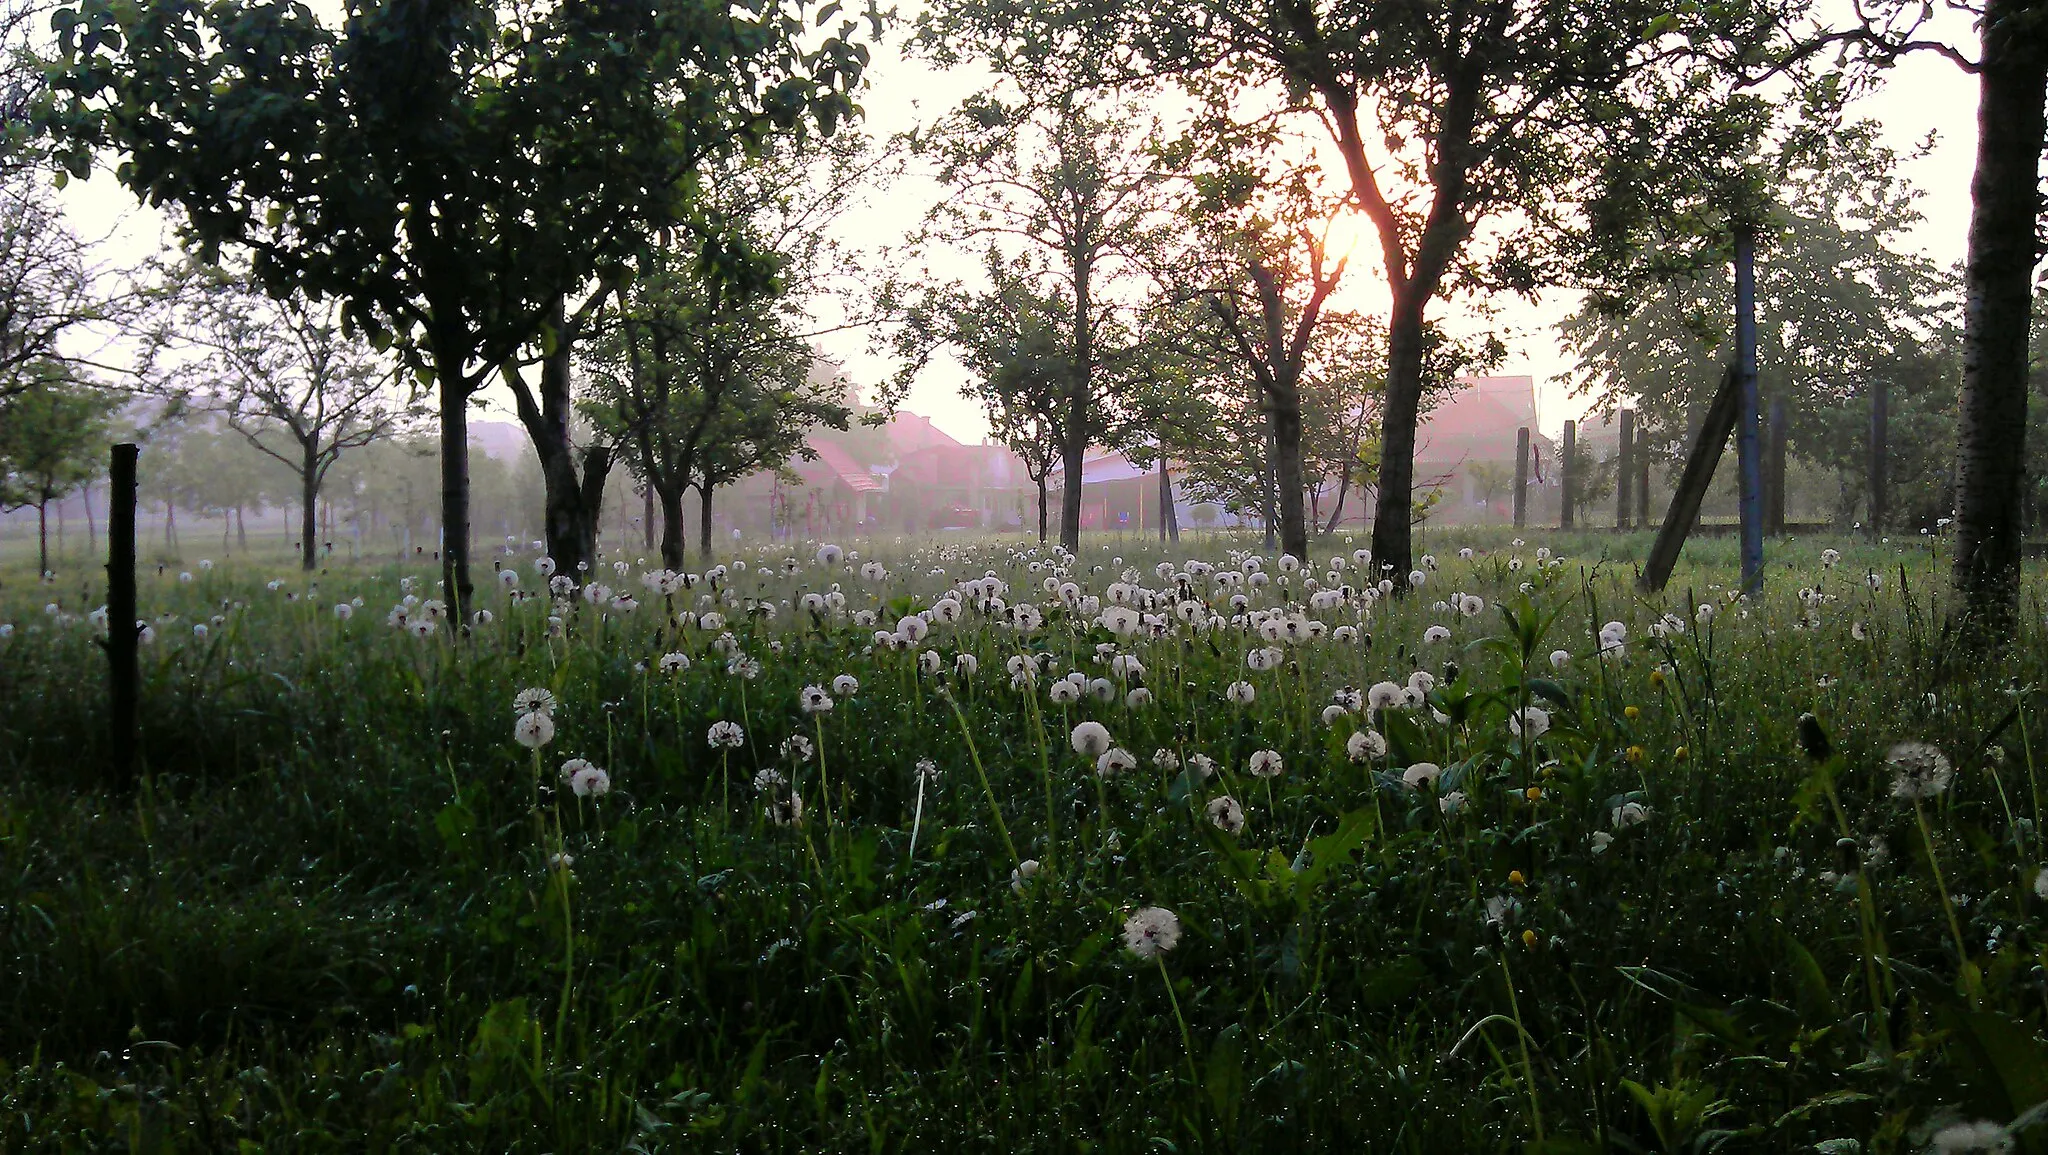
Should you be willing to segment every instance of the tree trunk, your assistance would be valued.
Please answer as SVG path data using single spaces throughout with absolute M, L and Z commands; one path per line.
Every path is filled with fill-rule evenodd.
M 97 554 L 96 525 L 91 502 L 92 485 L 88 484 L 82 488 L 81 494 L 84 510 L 88 526 L 88 546 L 89 554 Z
M 1038 494 L 1038 536 L 1042 545 L 1048 541 L 1048 515 L 1049 473 L 1037 478 Z
M 1084 435 L 1078 437 L 1070 435 L 1060 449 L 1064 483 L 1061 516 L 1061 540 L 1063 548 L 1070 553 L 1078 553 L 1080 537 L 1082 482 L 1086 440 Z M 1079 412 L 1085 406 L 1077 401 L 1074 408 Z
M 1093 404 L 1092 387 L 1092 257 L 1076 249 L 1070 258 L 1075 297 L 1074 303 L 1072 380 L 1070 384 L 1069 408 L 1062 451 L 1065 484 L 1062 512 L 1062 545 L 1070 553 L 1078 554 L 1083 495 L 1082 478 L 1086 449 L 1090 439 Z
M 469 524 L 470 486 L 467 427 L 468 391 L 461 376 L 467 358 L 451 345 L 437 342 L 435 352 L 439 380 L 441 433 L 441 518 L 444 538 L 441 554 L 444 594 L 454 623 L 467 623 L 474 590 L 469 573 Z
M 1352 464 L 1348 459 L 1340 472 L 1340 484 L 1331 516 L 1323 526 L 1322 533 L 1326 536 L 1333 533 L 1341 520 L 1352 478 Z
M 642 522 L 643 530 L 643 548 L 652 551 L 656 544 L 655 532 L 656 496 L 652 484 L 642 485 L 641 493 L 643 500 Z
M 246 524 L 243 506 L 238 504 L 234 510 L 235 528 L 237 548 L 245 553 L 247 549 Z
M 528 434 L 541 468 L 545 495 L 544 535 L 547 552 L 556 565 L 556 573 L 568 574 L 579 584 L 585 581 L 596 558 L 596 540 L 606 470 L 610 464 L 609 448 L 599 446 L 587 448 L 580 478 L 571 437 L 571 350 L 574 334 L 567 326 L 564 305 L 558 300 L 552 316 L 558 332 L 556 349 L 542 362 L 539 399 L 537 403 L 521 379 L 508 371 L 520 420 Z
M 698 484 L 700 499 L 700 555 L 707 567 L 710 565 L 713 554 L 712 537 L 712 520 L 714 488 L 708 481 Z
M 1263 548 L 1267 553 L 1273 551 L 1276 545 L 1277 489 L 1275 474 L 1275 449 L 1274 418 L 1269 407 L 1266 413 L 1266 428 L 1264 432 L 1264 451 L 1261 469 L 1261 500 L 1260 513 L 1264 537 Z
M 1966 266 L 1962 412 L 1957 469 L 1957 545 L 1952 578 L 1966 621 L 1982 639 L 2009 639 L 2017 615 L 2021 548 L 2021 499 L 2025 448 L 2029 327 L 2040 165 L 2048 73 L 2026 0 L 1992 0 L 1982 15 L 1979 126 Z
M 1271 402 L 1273 441 L 1273 470 L 1276 484 L 1281 548 L 1305 564 L 1309 557 L 1305 511 L 1305 485 L 1302 453 L 1302 422 L 1299 392 L 1293 381 L 1277 380 Z
M 317 455 L 312 444 L 303 445 L 303 459 L 301 467 L 301 487 L 302 509 L 301 523 L 302 543 L 302 571 L 311 572 L 317 567 L 317 506 L 319 479 Z
M 46 498 L 37 504 L 38 518 L 38 573 L 39 577 L 50 573 L 47 515 L 48 499 Z
M 683 570 L 686 557 L 686 543 L 681 489 L 665 490 L 650 486 L 648 490 L 658 496 L 661 524 L 660 550 L 663 567 L 673 571 Z
M 1422 380 L 1424 294 L 1414 293 L 1409 300 L 1397 299 L 1390 313 L 1388 367 L 1383 414 L 1381 460 L 1371 544 L 1372 559 L 1381 573 L 1392 574 L 1397 594 L 1409 588 L 1403 578 L 1412 568 L 1413 459 Z

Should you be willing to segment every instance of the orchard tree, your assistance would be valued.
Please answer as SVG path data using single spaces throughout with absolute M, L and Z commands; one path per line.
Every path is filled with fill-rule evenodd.
M 1874 123 L 1787 123 L 1762 158 L 1778 201 L 1759 240 L 1756 262 L 1759 386 L 1762 400 L 1783 400 L 1794 455 L 1845 474 L 1844 493 L 1860 493 L 1867 432 L 1867 395 L 1871 382 L 1884 383 L 1903 408 L 1921 387 L 1955 390 L 1927 365 L 1929 351 L 1946 347 L 1957 314 L 1954 276 L 1909 248 L 1912 228 L 1923 220 L 1916 204 L 1919 194 L 1898 174 L 1899 156 L 1878 141 Z M 1576 356 L 1575 391 L 1605 413 L 1632 406 L 1641 443 L 1659 449 L 1673 463 L 1681 462 L 1732 354 L 1734 291 L 1724 268 L 1707 274 L 1666 276 L 1619 292 L 1596 293 L 1558 328 L 1565 348 Z M 1665 255 L 1652 248 L 1638 258 L 1647 271 Z
M 1063 482 L 1060 543 L 1068 551 L 1079 551 L 1083 462 L 1089 444 L 1118 441 L 1125 429 L 1124 397 L 1144 378 L 1152 351 L 1140 319 L 1158 287 L 1153 262 L 1169 224 L 1164 173 L 1153 151 L 1154 133 L 1133 108 L 1070 95 L 1036 109 L 984 94 L 917 138 L 916 149 L 934 158 L 949 196 L 931 211 L 925 241 L 994 252 L 983 262 L 997 275 L 980 302 L 1001 309 L 1003 294 L 1019 286 L 1040 316 L 1055 319 L 1058 347 L 1040 350 L 1039 366 L 1062 370 L 1060 413 L 1056 425 Z M 903 326 L 908 363 L 917 367 L 939 342 L 961 335 L 942 324 Z M 914 315 L 940 317 L 962 289 L 955 283 L 927 277 Z
M 36 508 L 38 516 L 38 573 L 49 574 L 48 507 L 88 483 L 99 474 L 110 439 L 109 428 L 115 405 L 107 393 L 75 383 L 61 364 L 40 361 L 33 369 L 38 379 L 32 386 L 19 390 L 0 407 L 0 509 Z
M 1065 424 L 1070 412 L 1072 370 L 1062 298 L 1035 291 L 1032 263 L 1007 259 L 998 247 L 984 250 L 984 273 L 989 287 L 977 290 L 948 285 L 931 290 L 903 331 L 945 341 L 969 373 L 961 392 L 982 403 L 992 435 L 1020 458 L 1037 491 L 1039 541 L 1048 541 L 1049 477 L 1061 461 Z
M 1304 457 L 1304 386 L 1331 328 L 1357 328 L 1365 319 L 1355 314 L 1325 310 L 1344 276 L 1350 254 L 1330 243 L 1342 202 L 1323 193 L 1315 165 L 1294 165 L 1276 174 L 1229 149 L 1213 149 L 1210 162 L 1196 161 L 1193 202 L 1187 207 L 1193 244 L 1175 260 L 1172 274 L 1181 295 L 1201 301 L 1200 322 L 1191 328 L 1224 373 L 1247 378 L 1256 386 L 1262 418 L 1256 425 L 1271 446 L 1269 467 L 1280 549 L 1300 559 L 1309 557 L 1307 490 L 1322 479 L 1306 477 Z
M 467 414 L 473 396 L 531 346 L 551 357 L 573 341 L 571 300 L 584 301 L 658 230 L 681 220 L 694 173 L 704 162 L 813 125 L 828 134 L 854 110 L 850 94 L 868 60 L 852 20 L 816 34 L 840 5 L 778 0 L 740 6 L 701 0 L 503 5 L 464 0 L 350 1 L 339 27 L 323 23 L 306 5 L 244 0 L 137 4 L 122 0 L 81 0 L 53 15 L 60 57 L 47 116 L 70 174 L 85 177 L 98 150 L 121 155 L 120 179 L 141 198 L 176 209 L 183 237 L 206 260 L 228 246 L 248 249 L 256 279 L 274 295 L 340 300 L 343 320 L 383 346 L 397 342 L 419 377 L 439 387 L 444 586 L 456 620 L 466 622 L 471 598 Z M 551 427 L 535 446 L 544 458 L 557 450 Z M 542 423 L 568 409 L 540 403 Z M 550 547 L 573 553 L 575 541 L 556 539 Z
M 942 0 L 923 18 L 921 38 L 941 60 L 978 58 L 1056 91 L 1172 76 L 1206 107 L 1242 122 L 1304 115 L 1323 125 L 1344 164 L 1354 204 L 1372 223 L 1391 300 L 1373 553 L 1377 564 L 1403 573 L 1410 568 L 1415 433 L 1425 393 L 1429 311 L 1438 298 L 1459 289 L 1530 291 L 1565 279 L 1588 247 L 1585 233 L 1631 234 L 1647 216 L 1694 208 L 1698 196 L 1726 196 L 1734 182 L 1722 169 L 1747 154 L 1758 99 L 1733 97 L 1698 53 L 1701 44 L 1754 40 L 1778 21 L 1783 7 L 1760 0 L 1679 8 L 1657 0 L 1424 0 L 1396 5 L 1370 0 L 1320 0 L 1258 5 L 1216 0 Z
M 95 272 L 84 240 L 75 233 L 53 202 L 42 175 L 27 168 L 0 169 L 0 398 L 44 386 L 50 364 L 62 362 L 78 368 L 88 367 L 69 340 L 85 326 L 108 316 L 108 302 L 99 299 L 94 287 Z
M 317 507 L 326 477 L 343 455 L 406 429 L 422 413 L 408 401 L 396 357 L 374 353 L 361 339 L 344 334 L 334 305 L 266 295 L 237 270 L 190 261 L 172 271 L 140 376 L 188 407 L 220 413 L 227 428 L 294 474 L 301 517 L 301 568 L 311 572 L 317 566 Z
M 737 383 L 715 415 L 701 451 L 696 456 L 694 481 L 700 503 L 700 552 L 707 561 L 712 555 L 712 512 L 715 491 L 760 471 L 782 471 L 793 458 L 812 459 L 816 455 L 805 443 L 810 432 L 826 428 L 846 431 L 852 414 L 844 401 L 847 386 L 841 376 L 814 373 L 815 357 L 809 350 L 792 343 L 770 348 L 765 355 L 754 360 L 746 377 Z
M 754 456 L 778 465 L 777 445 L 801 445 L 801 433 L 820 417 L 812 401 L 831 406 L 825 416 L 846 427 L 845 382 L 832 374 L 813 380 L 819 362 L 811 340 L 828 329 L 816 316 L 843 283 L 851 258 L 831 234 L 838 221 L 859 205 L 862 185 L 897 161 L 851 132 L 829 141 L 789 142 L 752 160 L 706 167 L 688 205 L 690 217 L 669 243 L 649 245 L 639 254 L 633 275 L 618 282 L 603 320 L 605 333 L 589 350 L 590 399 L 582 406 L 597 431 L 653 493 L 661 511 L 664 566 L 681 569 L 685 552 L 682 505 L 684 492 L 710 478 L 710 491 L 731 480 L 708 457 L 734 461 Z M 784 396 L 793 404 L 780 431 L 762 430 L 760 408 Z M 849 325 L 866 323 L 857 306 L 849 306 Z M 745 443 L 719 444 L 743 426 Z

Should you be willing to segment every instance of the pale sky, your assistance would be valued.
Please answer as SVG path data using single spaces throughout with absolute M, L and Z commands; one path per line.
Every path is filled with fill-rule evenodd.
M 1973 79 L 1934 55 L 1920 55 L 1898 65 L 1879 92 L 1865 100 L 1856 111 L 1883 124 L 1887 143 L 1904 153 L 1931 130 L 1939 134 L 1935 151 L 1905 168 L 1906 175 L 1923 193 L 1926 218 L 1913 239 L 1922 250 L 1943 263 L 1959 261 L 1964 251 L 1975 132 L 1975 85 Z M 941 115 L 984 85 L 980 75 L 941 72 L 900 55 L 901 31 L 875 52 L 862 102 L 868 131 L 879 139 Z M 1508 327 L 1509 358 L 1496 372 L 1535 376 L 1541 425 L 1549 432 L 1583 412 L 1584 402 L 1568 397 L 1564 377 L 1570 366 L 1549 326 L 1572 310 L 1576 294 L 1552 290 L 1533 306 L 1514 299 L 1503 303 L 1499 323 Z M 109 260 L 124 264 L 160 247 L 168 236 L 161 215 L 142 207 L 106 173 L 56 193 L 79 229 L 91 238 L 105 237 Z M 892 246 L 917 225 L 941 191 L 933 182 L 912 176 L 875 198 L 843 224 L 844 239 L 863 247 Z M 960 396 L 961 369 L 941 358 L 920 375 L 904 405 L 965 442 L 979 441 L 988 425 L 978 405 Z M 820 340 L 827 353 L 843 361 L 854 380 L 870 385 L 892 374 L 897 366 L 868 352 L 865 334 L 845 331 Z M 1338 299 L 1343 306 L 1377 311 L 1386 294 L 1371 272 L 1377 260 L 1359 260 Z M 1456 308 L 1439 305 L 1437 314 L 1455 327 Z

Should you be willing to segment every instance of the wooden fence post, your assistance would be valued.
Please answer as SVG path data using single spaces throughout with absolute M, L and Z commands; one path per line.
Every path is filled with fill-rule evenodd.
M 1526 427 L 1520 427 L 1517 432 L 1513 498 L 1513 523 L 1516 529 L 1522 529 L 1526 523 L 1527 489 L 1529 468 L 1530 430 Z
M 1561 529 L 1571 529 L 1574 525 L 1574 513 L 1573 504 L 1576 479 L 1576 441 L 1575 422 L 1567 421 L 1563 427 L 1562 445 L 1560 450 L 1561 508 L 1559 525 Z
M 1872 377 L 1867 385 L 1871 401 L 1867 477 L 1867 534 L 1874 540 L 1883 533 L 1888 512 L 1888 385 L 1882 377 Z
M 1634 468 L 1634 412 L 1629 409 L 1622 409 L 1619 414 L 1619 453 L 1616 467 L 1617 509 L 1616 528 L 1627 531 L 1631 525 L 1632 487 Z
M 118 792 L 132 789 L 136 774 L 136 740 L 139 686 L 138 659 L 139 634 L 136 581 L 136 526 L 138 446 L 129 442 L 113 446 L 111 464 L 106 652 L 109 660 L 109 785 Z

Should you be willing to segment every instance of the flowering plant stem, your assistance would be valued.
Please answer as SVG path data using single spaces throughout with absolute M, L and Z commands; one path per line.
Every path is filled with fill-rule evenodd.
M 952 695 L 941 686 L 940 693 L 954 714 L 991 811 L 991 815 L 1013 865 L 1022 861 L 1019 857 L 1013 841 L 1001 814 L 998 803 L 973 740 L 970 728 L 962 710 Z
M 1159 969 L 1183 1042 L 1184 1056 L 1189 1070 L 1192 1083 L 1198 1088 L 1201 1084 L 1201 1079 L 1195 1064 L 1194 1051 L 1189 1030 L 1179 1005 L 1173 983 L 1165 967 L 1163 952 L 1154 956 L 1154 960 Z
M 1916 797 L 1913 802 L 1916 819 L 1936 885 L 1958 954 L 1961 981 L 1966 995 L 1974 1008 L 1978 1001 L 1980 983 L 1977 968 L 1970 958 L 1960 927 L 1953 903 L 1940 868 L 1921 800 Z
M 820 775 L 821 789 L 821 799 L 826 820 L 828 835 L 828 849 L 830 849 L 831 832 L 834 828 L 835 822 L 831 805 L 829 778 L 827 774 L 825 758 L 825 746 L 822 730 L 822 715 L 814 713 L 813 718 L 817 740 L 816 755 Z
M 1512 1014 L 1517 1031 L 1517 1038 L 1523 1065 L 1523 1078 L 1530 1102 L 1531 1120 L 1537 1142 L 1541 1144 L 1544 1138 L 1544 1130 L 1539 1100 L 1528 1043 L 1528 1033 L 1520 1015 L 1517 995 L 1507 957 L 1507 950 L 1503 949 L 1499 956 Z

